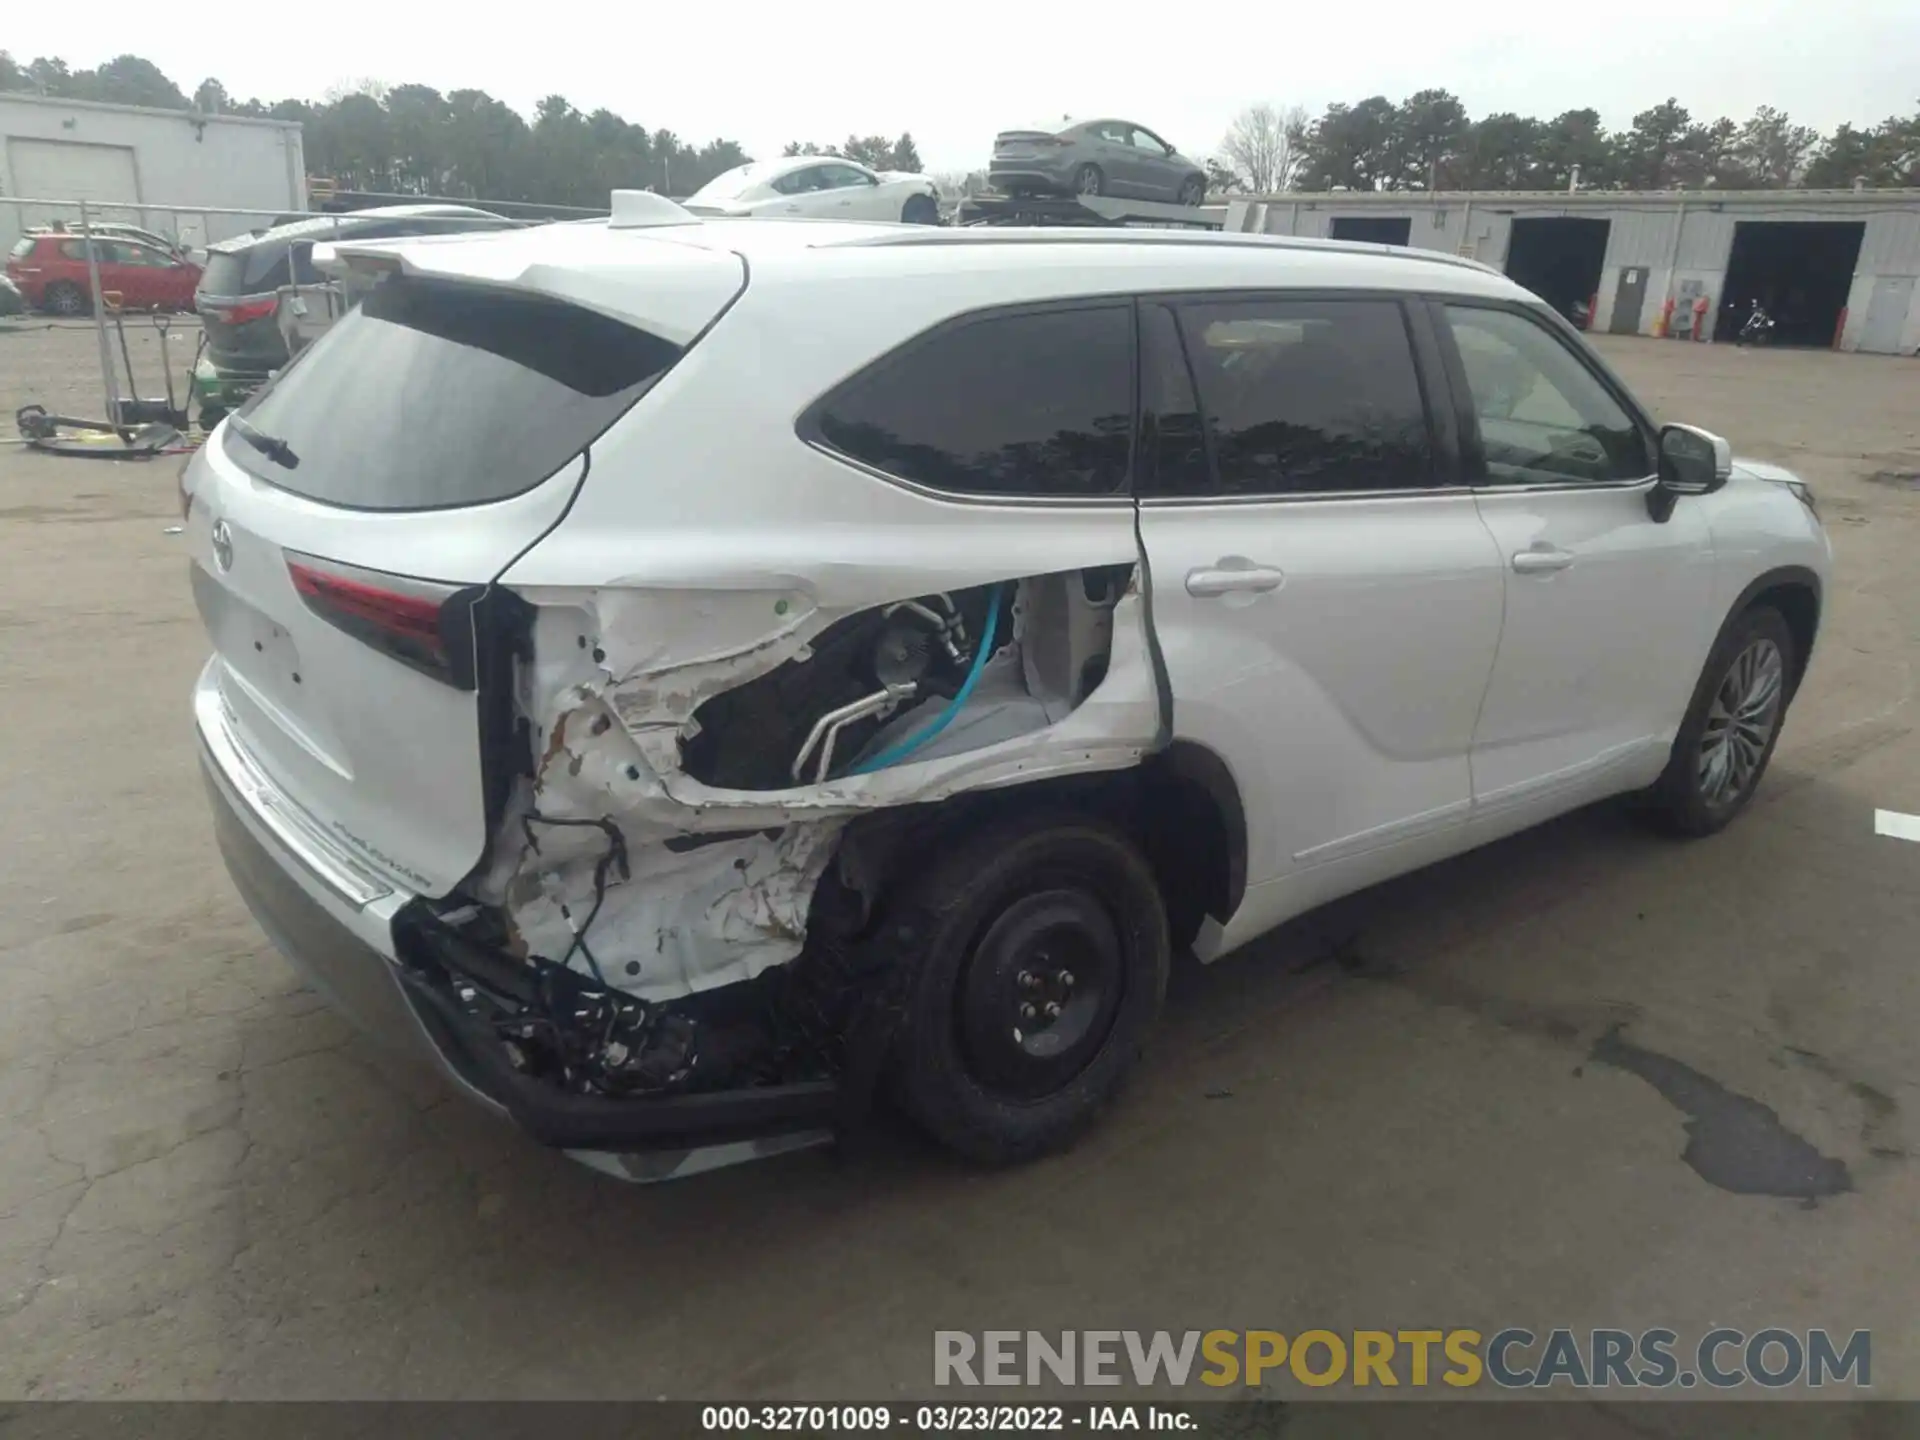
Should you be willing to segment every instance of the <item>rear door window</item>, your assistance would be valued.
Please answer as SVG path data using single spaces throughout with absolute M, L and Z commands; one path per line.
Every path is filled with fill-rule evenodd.
M 1133 325 L 1130 305 L 1104 305 L 983 316 L 945 327 L 880 362 L 827 399 L 817 414 L 817 433 L 828 446 L 889 474 L 936 490 L 987 497 L 1100 497 L 1126 493 L 1133 408 Z
M 225 453 L 243 468 L 282 489 L 332 505 L 367 510 L 416 510 L 476 505 L 522 493 L 558 470 L 615 421 L 680 356 L 680 347 L 630 326 L 551 299 L 397 277 L 383 283 L 239 413 L 255 431 L 285 444 L 274 458 L 245 440 L 236 426 L 225 430 Z
M 1394 298 L 1252 298 L 1173 302 L 1177 326 L 1149 327 L 1148 338 L 1164 347 L 1176 328 L 1184 342 L 1184 367 L 1170 356 L 1148 356 L 1145 372 L 1171 396 L 1161 432 L 1173 426 L 1175 452 L 1154 456 L 1157 495 L 1269 496 L 1416 489 L 1439 484 L 1429 419 L 1402 306 Z M 1183 369 L 1196 391 L 1207 469 L 1198 466 L 1184 408 L 1194 401 L 1180 388 Z

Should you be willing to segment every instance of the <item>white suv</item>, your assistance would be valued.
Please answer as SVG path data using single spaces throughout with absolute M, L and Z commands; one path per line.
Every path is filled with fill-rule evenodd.
M 332 259 L 376 280 L 365 302 L 226 425 L 182 475 L 195 592 L 215 650 L 193 698 L 219 837 L 238 888 L 277 944 L 365 1027 L 419 1050 L 542 1140 L 623 1176 L 657 1177 L 821 1139 L 884 1095 L 967 1156 L 1011 1160 L 1060 1146 L 1115 1092 L 1153 1024 L 1176 948 L 1211 960 L 1316 904 L 1617 793 L 1692 836 L 1720 828 L 1753 796 L 1816 636 L 1830 551 L 1805 486 L 1699 430 L 1656 426 L 1573 331 L 1488 268 L 1420 251 L 1251 237 L 700 220 L 654 196 L 619 194 L 611 222 L 343 247 Z

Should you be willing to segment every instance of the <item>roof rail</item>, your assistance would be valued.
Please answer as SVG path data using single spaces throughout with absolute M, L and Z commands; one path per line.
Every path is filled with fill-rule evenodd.
M 949 244 L 979 244 L 1176 245 L 1322 251 L 1373 255 L 1466 268 L 1497 275 L 1502 272 L 1484 262 L 1447 252 L 1373 242 L 1197 230 L 1089 226 L 1027 227 L 984 225 L 946 228 L 902 227 L 899 233 L 883 233 L 835 243 L 853 245 L 922 246 Z

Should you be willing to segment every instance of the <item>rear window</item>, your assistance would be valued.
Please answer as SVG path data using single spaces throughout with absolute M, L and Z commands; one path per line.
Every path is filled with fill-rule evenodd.
M 978 317 L 950 327 L 881 362 L 828 399 L 817 414 L 818 435 L 826 444 L 879 470 L 934 489 L 991 497 L 1099 497 L 1125 492 L 1133 414 L 1133 337 L 1131 309 L 1123 304 Z
M 561 468 L 629 408 L 682 353 L 674 344 L 589 311 L 549 299 L 397 277 L 382 284 L 239 412 L 255 430 L 285 444 L 278 458 L 270 458 L 229 424 L 225 433 L 225 453 L 249 472 L 289 492 L 341 507 L 385 511 L 448 508 L 486 503 L 524 492 Z
M 10 251 L 11 258 L 23 258 L 30 254 L 38 243 L 37 237 L 31 236 L 26 236 L 17 240 Z
M 227 297 L 238 297 L 268 293 L 290 284 L 305 285 L 320 283 L 322 278 L 311 264 L 312 240 L 272 242 L 233 252 L 214 252 L 209 255 L 200 288 L 206 294 Z

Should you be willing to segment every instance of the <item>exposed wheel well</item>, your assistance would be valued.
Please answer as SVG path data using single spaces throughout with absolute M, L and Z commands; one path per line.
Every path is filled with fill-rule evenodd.
M 1130 832 L 1153 869 L 1166 906 L 1173 944 L 1189 946 L 1208 915 L 1223 923 L 1237 910 L 1245 890 L 1247 840 L 1245 820 L 1238 789 L 1227 766 L 1211 751 L 1190 742 L 1177 742 L 1126 771 L 1043 780 L 995 790 L 971 792 L 932 804 L 899 807 L 859 818 L 850 826 L 815 899 L 815 918 L 846 934 L 864 930 L 904 872 L 977 829 L 1020 810 L 1056 814 L 1065 807 L 1110 819 Z
M 1794 642 L 1794 669 L 1790 679 L 1789 697 L 1797 689 L 1807 667 L 1819 627 L 1821 599 L 1817 579 L 1797 572 L 1774 572 L 1764 577 L 1747 591 L 1733 610 L 1734 618 L 1762 604 L 1781 613 Z

